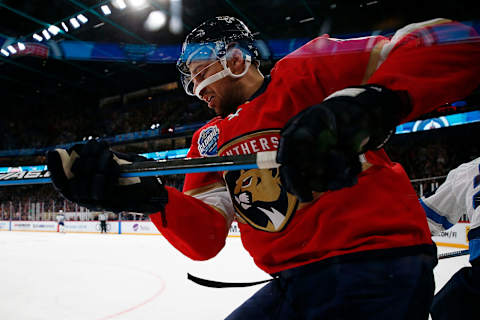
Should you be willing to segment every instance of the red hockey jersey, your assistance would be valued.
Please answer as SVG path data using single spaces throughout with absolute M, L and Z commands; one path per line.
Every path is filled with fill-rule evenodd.
M 242 242 L 258 266 L 269 274 L 317 261 L 385 250 L 424 248 L 432 244 L 424 212 L 402 166 L 391 162 L 383 150 L 368 152 L 362 156 L 364 168 L 355 186 L 316 195 L 315 201 L 302 204 L 281 185 L 278 169 L 255 169 L 218 173 L 192 174 L 186 175 L 184 193 L 169 188 L 169 202 L 166 207 L 167 227 L 162 226 L 160 214 L 151 215 L 152 221 L 174 246 L 192 259 L 207 259 L 215 255 L 223 247 L 229 224 L 235 215 L 240 227 Z M 332 93 L 349 86 L 370 83 L 380 84 L 395 90 L 408 90 L 413 108 L 405 122 L 444 104 L 463 98 L 479 85 L 480 62 L 480 45 L 471 38 L 475 35 L 469 27 L 443 20 L 436 20 L 420 24 L 410 25 L 398 31 L 392 39 L 376 36 L 345 40 L 333 39 L 325 35 L 313 40 L 279 61 L 271 71 L 271 80 L 261 94 L 239 106 L 236 112 L 223 119 L 216 118 L 195 133 L 189 153 L 190 157 L 246 154 L 278 149 L 280 130 L 290 118 L 305 108 L 321 102 Z

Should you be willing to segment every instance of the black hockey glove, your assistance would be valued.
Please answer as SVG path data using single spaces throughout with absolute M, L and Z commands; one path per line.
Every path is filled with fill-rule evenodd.
M 356 184 L 358 174 L 362 171 L 359 154 L 369 150 L 381 148 L 394 131 L 395 127 L 410 110 L 408 95 L 404 92 L 396 92 L 377 85 L 367 85 L 340 90 L 328 97 L 321 103 L 304 110 L 289 120 L 281 132 L 281 137 L 277 157 L 277 162 L 281 163 L 280 170 L 282 182 L 288 191 L 299 197 L 300 201 L 312 201 L 312 191 L 323 192 L 329 190 L 336 190 Z
M 164 207 L 168 201 L 168 193 L 159 178 L 153 177 L 138 177 L 120 178 L 120 164 L 124 164 L 146 160 L 146 158 L 133 154 L 114 153 L 106 142 L 92 140 L 84 144 L 78 144 L 67 150 L 63 149 L 55 149 L 47 153 L 47 164 L 55 188 L 67 199 L 92 210 L 105 210 L 115 212 L 127 211 L 148 214 L 164 211 Z

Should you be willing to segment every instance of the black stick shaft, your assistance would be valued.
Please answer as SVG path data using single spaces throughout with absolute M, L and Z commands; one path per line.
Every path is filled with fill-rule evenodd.
M 461 250 L 452 252 L 444 253 L 438 255 L 438 259 L 443 259 L 455 257 L 466 255 L 470 254 L 469 253 L 469 250 Z

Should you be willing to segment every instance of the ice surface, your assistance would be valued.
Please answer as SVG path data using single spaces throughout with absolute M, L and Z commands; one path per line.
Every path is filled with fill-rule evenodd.
M 32 232 L 6 232 L 0 232 L 0 319 L 5 320 L 21 320 L 94 319 L 98 320 L 115 319 L 165 319 L 170 320 L 183 319 L 209 320 L 222 319 L 261 287 L 215 289 L 203 287 L 187 280 L 187 272 L 197 276 L 213 280 L 230 282 L 253 281 L 268 279 L 269 275 L 258 269 L 244 249 L 239 238 L 228 238 L 226 246 L 218 256 L 206 262 L 192 261 L 178 252 L 161 236 L 122 235 L 112 234 L 72 234 Z M 440 260 L 435 272 L 438 291 L 455 271 L 468 263 L 468 256 Z M 440 252 L 459 250 L 450 248 L 439 248 Z

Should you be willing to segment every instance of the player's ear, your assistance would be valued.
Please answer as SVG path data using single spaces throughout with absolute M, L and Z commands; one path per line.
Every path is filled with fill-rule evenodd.
M 231 71 L 235 74 L 239 74 L 244 71 L 245 65 L 245 63 L 244 54 L 242 50 L 236 47 L 232 47 L 228 49 L 227 54 L 227 64 Z

